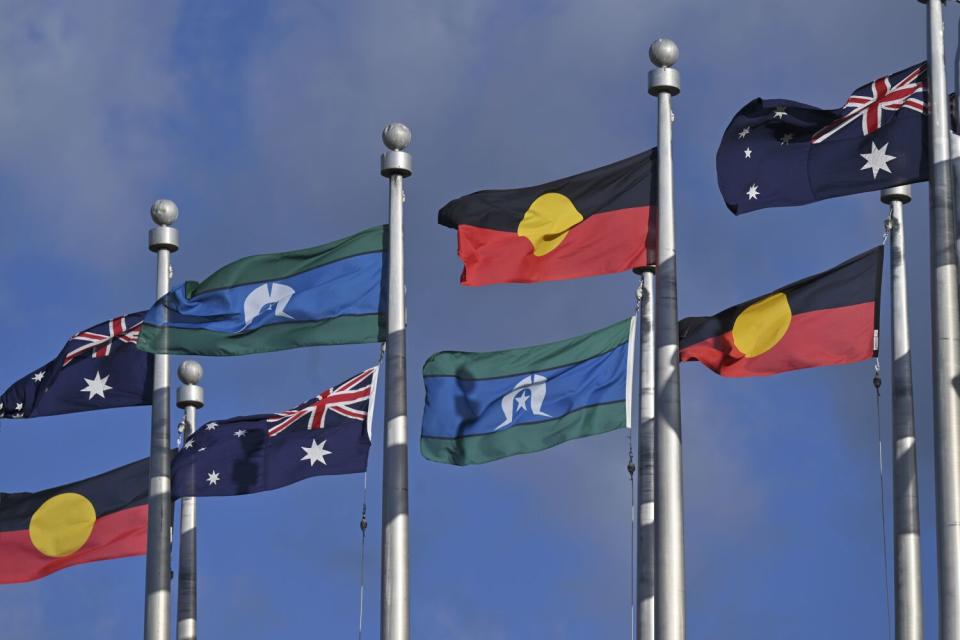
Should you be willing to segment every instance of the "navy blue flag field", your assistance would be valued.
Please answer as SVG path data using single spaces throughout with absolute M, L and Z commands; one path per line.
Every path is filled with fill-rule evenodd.
M 754 99 L 736 114 L 724 133 L 717 154 L 718 184 L 727 207 L 736 215 L 764 208 L 801 205 L 825 199 L 928 180 L 927 121 L 927 64 L 921 63 L 858 88 L 841 109 L 826 110 L 793 101 Z
M 206 423 L 186 440 L 172 462 L 173 492 L 176 497 L 240 495 L 275 489 L 315 476 L 365 472 L 371 442 L 370 433 L 378 370 L 376 365 L 290 410 L 278 413 L 238 417 Z
M 152 404 L 152 396 L 154 355 L 138 350 L 137 345 L 145 310 L 112 319 L 80 332 L 71 337 L 56 358 L 13 384 L 0 397 L 0 418 L 29 418 L 109 408 Z

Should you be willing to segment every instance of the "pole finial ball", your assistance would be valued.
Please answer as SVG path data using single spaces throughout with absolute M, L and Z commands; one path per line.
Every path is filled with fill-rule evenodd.
M 382 135 L 382 139 L 387 148 L 396 151 L 402 150 L 409 145 L 412 135 L 410 129 L 405 125 L 401 123 L 390 123 L 384 129 Z
M 178 368 L 178 377 L 183 384 L 197 384 L 203 376 L 203 369 L 199 362 L 191 360 L 186 360 L 181 363 Z
M 168 226 L 172 224 L 176 221 L 179 215 L 179 210 L 177 205 L 173 201 L 165 199 L 159 199 L 151 206 L 151 216 L 154 222 L 159 225 Z
M 657 66 L 662 68 L 671 67 L 676 63 L 679 57 L 679 49 L 675 42 L 666 38 L 659 38 L 651 44 L 649 51 L 649 56 L 652 63 Z

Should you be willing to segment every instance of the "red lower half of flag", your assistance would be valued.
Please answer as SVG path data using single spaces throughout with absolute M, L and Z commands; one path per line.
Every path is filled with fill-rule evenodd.
M 0 531 L 0 584 L 31 581 L 76 564 L 145 554 L 147 543 L 147 520 L 148 506 L 144 504 L 119 511 L 97 518 L 85 542 L 74 552 L 58 557 L 52 557 L 42 552 L 28 530 Z
M 503 231 L 462 224 L 458 227 L 459 255 L 464 264 L 461 284 L 473 286 L 512 282 L 520 283 L 567 279 L 621 272 L 655 263 L 650 221 L 651 207 L 644 206 L 604 212 L 590 215 L 561 235 L 547 238 L 549 251 L 538 257 L 530 240 L 514 231 Z
M 799 369 L 856 362 L 871 358 L 874 354 L 875 302 L 805 312 L 792 317 L 788 328 L 780 340 L 765 352 L 750 357 L 737 348 L 732 330 L 681 348 L 680 357 L 681 361 L 698 361 L 722 376 L 731 377 L 765 376 Z

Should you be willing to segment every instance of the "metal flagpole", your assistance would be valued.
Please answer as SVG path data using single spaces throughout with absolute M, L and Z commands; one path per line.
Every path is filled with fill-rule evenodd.
M 951 171 L 949 162 L 947 100 L 945 74 L 942 11 L 942 1 L 927 2 L 928 24 L 929 125 L 930 137 L 930 208 L 931 284 L 936 482 L 939 607 L 940 638 L 954 640 L 960 639 L 960 529 L 957 525 L 960 520 L 960 396 L 954 385 L 960 380 L 960 310 L 958 306 L 957 260 Z
M 886 226 L 891 240 L 890 262 L 891 318 L 893 354 L 892 372 L 893 376 L 892 411 L 893 448 L 895 457 L 893 481 L 894 503 L 894 534 L 896 640 L 921 640 L 923 636 L 921 566 L 919 528 L 919 516 L 912 371 L 903 226 L 903 205 L 911 200 L 911 188 L 907 185 L 885 189 L 881 193 L 881 201 L 892 206 Z
M 653 640 L 655 636 L 655 575 L 656 551 L 654 526 L 655 456 L 655 358 L 652 289 L 653 273 L 648 269 L 640 273 L 641 281 L 639 293 L 640 319 L 640 395 L 638 442 L 639 471 L 638 484 L 639 521 L 637 532 L 637 588 L 636 639 L 641 640 Z
M 181 501 L 180 522 L 180 540 L 178 572 L 177 627 L 177 640 L 197 640 L 197 616 L 196 497 L 182 497 Z M 196 410 L 204 405 L 204 395 L 203 388 L 197 385 L 204 372 L 199 362 L 188 360 L 181 363 L 178 369 L 178 377 L 182 383 L 177 392 L 177 407 L 184 409 L 184 422 L 183 437 L 185 445 L 188 438 L 194 434 L 197 428 L 196 417 Z
M 671 67 L 678 60 L 679 52 L 677 45 L 669 39 L 659 39 L 651 45 L 649 55 L 656 68 L 649 72 L 648 92 L 658 99 L 658 253 L 655 318 L 656 366 L 655 520 L 657 550 L 655 612 L 656 637 L 660 640 L 683 640 L 685 633 L 683 520 L 679 363 L 677 300 L 677 276 L 674 230 L 672 155 L 672 124 L 671 97 L 680 92 L 679 72 Z
M 383 130 L 382 139 L 389 150 L 381 156 L 381 174 L 390 180 L 389 207 L 389 233 L 388 330 L 386 355 L 385 426 L 383 470 L 381 599 L 381 640 L 408 640 L 410 631 L 409 617 L 408 482 L 407 413 L 405 333 L 406 321 L 403 239 L 403 178 L 412 175 L 412 156 L 403 150 L 411 141 L 411 131 L 401 123 L 392 123 Z
M 169 364 L 169 355 L 157 354 L 154 360 L 154 373 L 150 457 L 149 467 L 150 471 L 144 636 L 145 640 L 168 640 L 170 636 L 170 590 L 171 568 L 172 510 L 170 486 Z M 177 220 L 179 213 L 177 205 L 169 200 L 157 200 L 151 208 L 151 217 L 158 226 L 149 231 L 149 249 L 157 254 L 156 295 L 158 299 L 168 293 L 171 275 L 170 254 L 179 248 L 179 232 L 170 225 Z

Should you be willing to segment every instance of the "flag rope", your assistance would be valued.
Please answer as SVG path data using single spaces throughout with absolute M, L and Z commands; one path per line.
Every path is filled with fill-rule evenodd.
M 637 574 L 636 558 L 637 526 L 636 493 L 636 488 L 634 476 L 636 469 L 636 465 L 634 461 L 633 434 L 635 430 L 627 428 L 628 461 L 626 468 L 629 477 L 631 510 L 630 535 L 630 569 L 629 573 L 630 589 L 630 614 L 629 623 L 631 631 L 631 640 L 636 640 L 636 596 Z M 642 279 L 636 291 L 635 316 L 639 318 L 641 311 Z M 636 362 L 629 362 L 628 366 L 634 367 Z M 632 415 L 627 418 L 632 420 Z M 640 326 L 639 322 L 635 325 Z
M 631 507 L 630 538 L 630 618 L 631 638 L 635 640 L 636 626 L 635 622 L 636 610 L 636 551 L 635 547 L 637 530 L 636 525 L 636 493 L 634 481 L 634 473 L 636 469 L 633 451 L 633 429 L 627 429 L 628 453 L 628 462 L 626 466 L 629 478 Z
M 363 628 L 364 595 L 365 587 L 365 547 L 367 523 L 366 515 L 367 509 L 367 472 L 364 470 L 363 479 L 362 502 L 362 509 L 360 522 L 361 538 L 360 569 L 360 601 L 358 631 L 358 639 L 362 640 Z
M 880 360 L 876 357 L 874 365 L 875 373 L 872 381 L 876 391 L 876 418 L 879 458 L 879 479 L 880 501 L 882 556 L 884 591 L 888 633 L 888 638 L 892 639 L 892 626 L 890 600 L 889 571 L 887 553 L 886 514 L 883 469 L 883 456 L 880 401 L 880 389 L 882 382 L 880 374 Z

